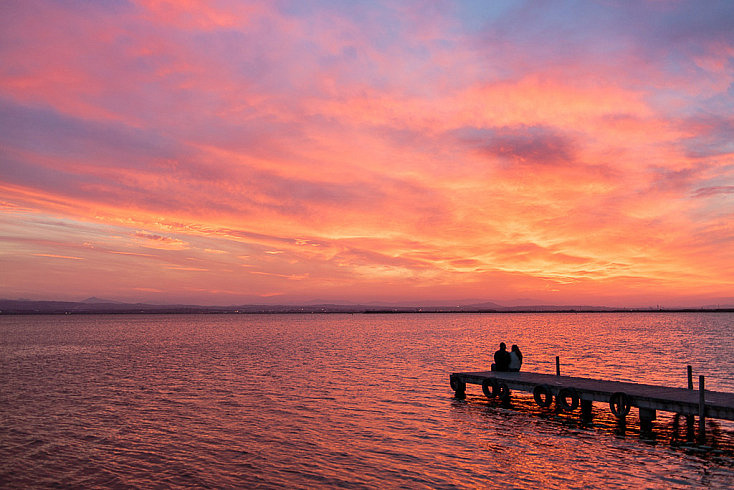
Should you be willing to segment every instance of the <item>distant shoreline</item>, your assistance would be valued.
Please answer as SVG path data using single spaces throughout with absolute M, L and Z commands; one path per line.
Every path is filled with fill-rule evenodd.
M 448 314 L 467 313 L 471 314 L 544 313 L 699 313 L 734 312 L 734 307 L 672 308 L 635 308 L 540 306 L 484 308 L 473 306 L 449 306 L 431 307 L 409 306 L 400 307 L 382 306 L 321 304 L 323 305 L 252 305 L 230 306 L 166 305 L 116 303 L 97 303 L 17 300 L 0 300 L 0 315 L 79 315 L 102 314 L 106 315 L 157 314 Z

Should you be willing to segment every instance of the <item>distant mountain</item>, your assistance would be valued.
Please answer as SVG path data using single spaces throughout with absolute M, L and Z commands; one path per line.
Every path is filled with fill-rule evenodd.
M 505 307 L 498 304 L 476 299 L 463 299 L 461 300 L 435 300 L 413 301 L 399 301 L 395 302 L 381 301 L 375 301 L 360 303 L 348 303 L 351 304 L 373 307 L 391 307 L 402 308 L 407 307 L 411 308 L 415 307 L 426 308 L 483 308 L 481 307 L 501 309 Z
M 734 309 L 734 303 L 729 303 L 731 304 L 723 304 L 707 305 L 702 308 L 706 309 Z
M 508 307 L 503 306 L 496 303 L 490 302 L 483 302 L 481 303 L 468 305 L 463 308 L 470 308 L 482 310 L 493 310 L 502 311 L 507 310 Z
M 175 305 L 133 304 L 117 302 L 107 302 L 103 300 L 79 302 L 20 300 L 0 300 L 0 314 L 87 314 L 124 313 L 128 314 L 143 313 L 221 313 L 233 311 L 231 307 L 209 307 L 193 305 Z
M 335 305 L 342 305 L 347 306 L 345 305 L 353 306 L 357 304 L 357 303 L 350 301 L 332 301 L 320 299 L 308 301 L 298 304 L 301 305 L 324 305 L 328 304 Z
M 629 308 L 619 308 L 599 306 L 577 305 L 529 305 L 525 306 L 518 306 L 508 307 L 505 311 L 517 311 L 540 312 L 562 312 L 569 311 L 573 312 L 577 311 L 590 312 L 619 311 L 620 310 L 633 310 Z
M 93 296 L 94 297 L 91 297 L 81 301 L 81 303 L 90 304 L 125 304 L 121 302 L 105 299 L 98 298 Z
M 484 302 L 467 305 L 441 306 L 438 302 L 434 305 L 416 305 L 410 306 L 390 304 L 333 304 L 269 305 L 255 304 L 235 306 L 164 305 L 138 303 L 134 304 L 111 301 L 93 297 L 79 302 L 20 300 L 0 300 L 0 314 L 140 314 L 235 313 L 455 313 L 461 312 L 492 313 L 537 312 L 596 312 L 619 311 L 734 311 L 734 307 L 679 308 L 657 309 L 614 308 L 595 306 L 542 305 L 506 307 L 492 302 Z

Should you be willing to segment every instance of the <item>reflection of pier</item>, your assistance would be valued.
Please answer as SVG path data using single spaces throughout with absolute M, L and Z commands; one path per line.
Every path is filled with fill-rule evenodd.
M 693 422 L 692 416 L 699 416 L 699 440 L 703 441 L 705 436 L 705 417 L 734 420 L 734 393 L 728 393 L 705 390 L 704 377 L 699 377 L 700 390 L 694 390 L 689 366 L 689 389 L 556 375 L 526 372 L 499 372 L 493 371 L 450 374 L 451 387 L 459 398 L 464 398 L 467 384 L 481 385 L 485 395 L 489 398 L 509 399 L 511 390 L 531 392 L 539 406 L 549 407 L 554 399 L 557 411 L 572 411 L 580 406 L 582 417 L 591 418 L 592 401 L 608 403 L 613 414 L 620 420 L 624 420 L 631 407 L 638 407 L 641 428 L 649 430 L 658 410 L 689 416 L 689 423 Z

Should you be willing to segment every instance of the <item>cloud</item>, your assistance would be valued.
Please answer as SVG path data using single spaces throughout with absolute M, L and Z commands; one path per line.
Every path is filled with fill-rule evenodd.
M 259 271 L 247 271 L 251 274 L 267 276 L 270 276 L 278 278 L 284 278 L 290 280 L 299 280 L 297 281 L 308 279 L 309 275 L 307 274 L 295 275 L 297 274 L 281 274 L 269 272 Z
M 44 254 L 36 253 L 31 255 L 41 257 L 59 258 L 64 259 L 80 260 L 84 260 L 84 258 L 82 257 L 68 256 L 53 254 Z
M 459 138 L 468 144 L 475 147 L 481 152 L 489 156 L 509 164 L 525 165 L 559 166 L 574 164 L 575 158 L 573 145 L 570 139 L 561 135 L 556 131 L 550 128 L 539 126 L 519 126 L 485 129 L 466 128 L 459 131 Z
M 153 234 L 142 232 L 135 232 L 134 236 L 138 243 L 147 248 L 152 248 L 164 250 L 185 250 L 190 248 L 188 243 L 179 239 Z
M 686 2 L 607 3 L 589 2 L 432 3 L 180 1 L 28 2 L 4 2 L 0 19 L 0 204 L 2 208 L 0 247 L 14 259 L 4 262 L 9 293 L 35 289 L 28 278 L 43 275 L 40 262 L 53 263 L 46 292 L 98 286 L 114 292 L 154 290 L 187 296 L 195 293 L 255 298 L 274 293 L 281 297 L 476 294 L 497 290 L 527 296 L 551 287 L 566 299 L 590 291 L 607 298 L 629 287 L 712 291 L 730 286 L 731 237 L 722 200 L 730 197 L 733 99 L 731 2 L 712 2 L 705 8 Z M 45 260 L 31 253 L 84 258 L 84 273 L 69 279 L 75 261 Z M 115 285 L 104 285 L 112 269 L 120 276 Z M 241 274 L 245 255 L 248 269 L 261 274 Z
M 734 186 L 715 186 L 711 187 L 704 187 L 694 190 L 693 197 L 697 198 L 706 197 L 710 197 L 718 195 L 734 194 Z
M 681 142 L 685 149 L 687 156 L 694 159 L 699 159 L 727 155 L 734 155 L 734 120 L 730 117 L 723 117 L 712 115 L 704 117 L 700 116 L 691 118 L 685 121 L 685 128 L 695 135 L 681 140 Z
M 157 159 L 174 157 L 179 151 L 172 141 L 155 134 L 153 130 L 143 130 L 119 123 L 91 121 L 64 114 L 52 108 L 18 104 L 7 100 L 0 99 L 0 124 L 4 130 L 0 138 L 0 142 L 5 146 L 52 157 L 66 161 L 89 162 L 91 156 L 93 166 L 122 166 L 136 168 L 144 168 Z

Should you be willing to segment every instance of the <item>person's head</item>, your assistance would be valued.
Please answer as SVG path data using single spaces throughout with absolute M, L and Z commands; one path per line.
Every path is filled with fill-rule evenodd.
M 517 351 L 515 352 L 519 351 L 519 349 L 518 345 L 514 344 L 513 344 L 511 348 L 512 351 Z
M 499 346 L 502 351 L 506 350 L 506 344 L 503 342 L 501 342 Z

